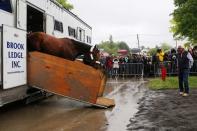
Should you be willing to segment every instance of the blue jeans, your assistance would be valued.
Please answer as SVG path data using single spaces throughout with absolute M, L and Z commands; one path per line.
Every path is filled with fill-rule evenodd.
M 179 70 L 179 88 L 180 92 L 182 92 L 189 93 L 189 86 L 188 79 L 189 73 L 189 69 L 183 69 Z

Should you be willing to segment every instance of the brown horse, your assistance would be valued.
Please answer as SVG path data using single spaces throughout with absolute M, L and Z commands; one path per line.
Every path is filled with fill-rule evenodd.
M 85 64 L 93 65 L 94 64 L 99 60 L 100 54 L 99 56 L 99 51 L 96 45 L 94 46 L 89 45 L 81 42 L 66 38 L 57 38 L 46 34 L 42 32 L 36 32 L 32 33 L 29 33 L 27 37 L 28 51 L 38 51 L 52 55 L 64 58 L 70 60 L 75 60 L 78 56 L 83 55 L 84 57 L 83 59 Z

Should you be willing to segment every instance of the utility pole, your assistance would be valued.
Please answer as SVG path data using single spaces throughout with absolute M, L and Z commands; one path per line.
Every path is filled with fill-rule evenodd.
M 139 37 L 138 33 L 137 35 L 138 47 L 140 49 Z
M 177 38 L 176 40 L 176 49 L 178 48 L 177 45 L 178 47 Z

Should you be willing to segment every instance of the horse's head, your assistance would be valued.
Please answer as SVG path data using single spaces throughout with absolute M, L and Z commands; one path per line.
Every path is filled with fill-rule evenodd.
M 90 50 L 90 56 L 92 61 L 99 62 L 100 58 L 100 52 L 97 45 L 93 46 L 92 46 Z

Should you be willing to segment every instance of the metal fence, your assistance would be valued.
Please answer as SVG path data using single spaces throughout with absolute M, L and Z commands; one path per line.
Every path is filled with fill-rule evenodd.
M 153 66 L 154 70 L 153 72 L 155 76 L 160 76 L 161 74 L 161 66 L 164 66 L 166 68 L 167 74 L 167 75 L 171 76 L 172 75 L 177 75 L 178 73 L 177 62 L 175 61 L 164 61 L 166 62 L 159 63 L 155 63 Z M 190 70 L 190 74 L 193 75 L 197 75 L 197 61 L 194 61 L 192 68 Z
M 144 64 L 140 63 L 126 63 L 122 64 L 119 64 L 119 68 L 116 68 L 108 69 L 107 73 L 108 71 L 108 76 L 111 77 L 124 77 L 135 76 L 139 76 L 143 77 L 144 71 Z
M 127 77 L 134 76 L 147 77 L 154 76 L 156 77 L 161 75 L 161 67 L 163 66 L 165 67 L 167 72 L 166 72 L 168 76 L 178 75 L 177 62 L 175 61 L 164 61 L 166 62 L 158 63 L 149 64 L 137 63 L 131 63 L 119 64 L 119 68 L 115 68 L 107 69 L 108 77 Z M 192 69 L 191 67 L 190 74 L 193 75 L 197 75 L 197 59 L 196 62 L 195 60 Z
M 153 71 L 155 77 L 156 76 L 160 76 L 161 74 L 161 67 L 164 66 L 165 67 L 167 72 L 166 71 L 167 75 L 176 75 L 178 73 L 177 70 L 178 72 L 177 67 L 177 62 L 175 61 L 164 61 L 166 62 L 155 63 L 153 64 L 154 72 Z

